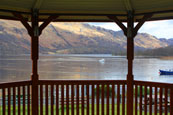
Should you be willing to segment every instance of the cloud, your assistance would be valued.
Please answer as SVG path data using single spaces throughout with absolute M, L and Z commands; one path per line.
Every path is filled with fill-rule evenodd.
M 148 33 L 155 36 L 159 38 L 173 38 L 173 20 L 168 20 L 166 21 L 153 21 L 147 22 L 140 28 L 139 32 L 146 33 Z M 102 27 L 108 29 L 110 29 L 115 31 L 122 30 L 114 23 L 89 23 L 89 24 Z
M 154 35 L 159 38 L 173 38 L 173 20 L 168 20 L 170 21 L 158 21 L 146 22 L 139 31 L 140 32 L 144 32 Z
M 108 29 L 116 31 L 121 30 L 119 27 L 119 25 L 118 27 L 115 23 L 111 23 L 110 22 L 106 23 L 88 23 L 91 25 L 98 26 Z

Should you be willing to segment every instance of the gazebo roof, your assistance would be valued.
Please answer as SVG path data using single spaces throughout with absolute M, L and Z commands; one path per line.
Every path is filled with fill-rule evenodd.
M 153 14 L 152 18 L 148 19 L 151 20 L 169 19 L 173 18 L 173 0 L 1 0 L 0 5 L 0 18 L 5 19 L 19 20 L 15 18 L 11 12 L 18 12 L 22 14 L 29 22 L 30 22 L 32 9 L 38 9 L 40 14 L 39 16 L 39 20 L 42 21 L 46 19 L 50 15 L 59 15 L 59 17 L 55 20 L 58 21 L 93 21 L 98 22 L 96 21 L 104 22 L 108 22 L 112 21 L 106 16 L 116 16 L 122 21 L 127 21 L 127 11 L 134 11 L 135 19 L 135 21 L 139 21 L 143 16 L 145 14 Z

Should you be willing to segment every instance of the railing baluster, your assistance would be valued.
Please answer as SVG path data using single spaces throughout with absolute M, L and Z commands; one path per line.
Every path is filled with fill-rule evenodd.
M 49 112 L 48 109 L 49 111 L 48 107 L 49 103 L 48 102 L 48 85 L 45 85 L 46 90 L 45 95 L 46 95 L 45 100 L 46 98 L 45 102 L 46 100 L 46 110 L 45 108 L 46 112 L 46 115 L 48 115 Z
M 71 88 L 71 109 L 72 107 L 71 111 L 71 115 L 74 115 L 74 85 L 72 83 Z
M 82 92 L 81 90 L 82 94 L 81 100 L 82 102 L 82 115 L 84 115 L 84 84 L 82 84 Z
M 11 88 L 8 88 L 8 115 L 11 115 Z
M 142 115 L 142 86 L 140 84 L 140 104 L 139 106 L 140 108 L 139 107 L 140 115 Z
M 89 92 L 89 86 L 88 83 L 86 87 L 87 89 L 86 93 L 87 95 L 87 115 L 91 114 L 88 112 L 90 112 L 89 109 L 90 111 L 89 106 L 90 99 L 89 95 L 90 97 Z
M 126 83 L 107 82 L 99 82 L 99 85 L 96 81 L 92 82 L 81 83 L 77 81 L 78 82 L 64 82 L 64 84 L 60 82 L 61 88 L 61 97 L 59 97 L 59 85 L 54 86 L 55 82 L 52 83 L 50 82 L 44 84 L 44 82 L 40 84 L 40 96 L 40 105 L 40 115 L 44 114 L 49 115 L 49 114 L 53 115 L 55 111 L 54 109 L 55 107 L 54 102 L 56 102 L 56 115 L 59 115 L 61 109 L 61 115 L 69 115 L 71 112 L 71 115 L 77 114 L 78 115 L 102 115 L 107 114 L 105 115 L 113 114 L 117 113 L 117 115 L 125 115 L 125 100 L 126 96 L 125 95 Z M 171 86 L 169 83 L 168 85 L 155 83 L 151 84 L 143 82 L 138 82 L 134 81 L 135 85 L 134 84 L 135 92 L 135 113 L 133 114 L 138 115 L 140 112 L 140 115 L 153 115 L 151 114 L 160 115 L 164 114 L 167 115 L 172 115 L 173 110 L 172 109 L 173 101 L 172 103 L 173 97 L 173 91 Z M 0 114 L 4 115 L 9 114 L 7 115 L 13 114 L 13 115 L 17 114 L 20 115 L 21 113 L 29 115 L 31 111 L 30 106 L 31 106 L 30 101 L 35 97 L 30 97 L 31 95 L 30 89 L 31 85 L 29 82 L 29 84 L 13 85 L 0 85 L 0 92 L 2 95 L 0 98 L 2 100 L 0 110 Z M 116 109 L 115 107 L 115 84 L 117 87 L 117 96 Z M 56 101 L 54 101 L 55 97 L 53 96 L 55 95 L 54 90 L 56 87 Z M 85 101 L 86 103 L 86 110 L 85 107 Z M 76 90 L 74 86 L 77 86 Z M 106 97 L 104 96 L 106 91 Z M 91 95 L 91 100 L 89 99 Z M 121 100 L 123 101 L 121 105 Z M 60 105 L 61 102 L 61 107 L 59 107 Z M 110 97 L 112 98 L 110 101 Z M 13 100 L 13 104 L 11 103 Z M 122 100 L 121 98 L 122 93 Z M 106 90 L 105 88 L 106 85 Z M 71 110 L 70 108 L 71 105 Z
M 122 115 L 125 115 L 125 84 L 123 84 L 122 89 Z
M 135 85 L 135 115 L 139 114 L 138 113 L 138 85 Z
M 40 115 L 43 115 L 43 85 L 40 85 Z
M 28 115 L 30 115 L 30 85 L 28 85 L 27 88 L 27 94 L 28 100 L 27 98 L 28 102 L 27 100 L 28 104 L 28 108 L 27 106 L 28 110 L 27 113 L 28 111 Z
M 25 108 L 26 110 L 25 105 L 25 86 L 23 86 L 23 115 L 25 115 Z
M 59 115 L 59 85 L 56 85 L 56 115 Z
M 51 115 L 54 115 L 54 85 L 51 85 Z
M 145 90 L 144 102 L 145 100 L 144 105 L 144 111 L 145 115 L 147 115 L 147 111 L 148 99 L 147 91 L 148 89 L 146 85 L 144 90 Z
M 168 107 L 168 88 L 165 88 L 165 98 L 164 96 L 165 100 L 165 115 L 167 115 Z
M 120 85 L 118 83 L 117 88 L 117 115 L 121 114 L 120 113 Z
M 160 91 L 159 94 L 160 92 L 159 96 L 160 94 L 159 105 L 159 114 L 162 115 L 162 98 L 163 100 L 162 96 L 163 92 L 162 87 L 160 87 Z
M 99 115 L 99 85 L 98 83 L 96 90 L 97 90 L 96 96 L 97 102 L 97 106 L 96 104 L 97 108 L 97 115 Z
M 77 84 L 77 91 L 76 102 L 77 100 L 76 104 L 78 105 L 76 105 L 77 109 L 76 113 L 78 114 L 76 115 L 79 115 L 79 84 Z
M 16 115 L 16 89 L 17 88 L 13 87 L 13 115 Z
M 0 98 L 0 106 L 1 104 L 0 109 L 0 115 L 2 115 L 2 89 L 0 87 L 0 95 L 1 93 Z
M 64 85 L 65 84 L 61 85 L 61 115 L 64 115 Z
M 21 97 L 20 90 L 20 85 L 18 88 L 18 115 L 22 114 L 21 113 L 21 105 L 20 107 L 21 102 L 21 98 L 19 97 Z
M 153 97 L 152 92 L 152 87 L 150 85 L 150 93 L 149 97 L 150 95 L 149 102 L 149 114 L 152 115 L 152 107 L 153 101 L 152 101 L 153 99 L 152 95 Z
M 149 104 L 148 108 L 147 108 L 148 110 L 147 110 L 144 108 L 144 112 L 143 112 L 143 110 L 141 112 L 140 109 L 141 107 L 139 107 L 139 112 L 140 112 L 140 115 L 144 114 L 144 113 L 148 115 L 149 114 L 149 115 L 153 115 L 154 114 L 154 115 L 158 115 L 159 114 L 159 115 L 162 115 L 162 114 L 169 115 L 169 114 L 172 115 L 171 111 L 173 110 L 173 108 L 172 109 L 170 108 L 171 107 L 169 102 L 171 102 L 171 100 L 170 100 L 171 98 L 170 98 L 171 93 L 170 93 L 170 88 L 172 88 L 172 84 L 166 84 L 167 83 L 141 82 L 141 81 L 136 81 L 134 82 L 135 85 L 140 85 L 140 103 L 141 103 L 141 98 L 142 98 L 143 93 L 141 93 L 141 90 L 143 90 L 143 87 L 145 87 L 145 92 L 149 92 L 149 95 L 146 96 L 146 93 L 145 93 L 144 98 L 145 98 L 145 100 L 146 100 L 146 97 L 148 98 L 149 97 L 149 101 L 146 103 L 146 101 L 145 101 L 145 103 L 144 103 L 144 107 L 146 106 L 146 104 Z M 148 87 L 148 90 L 146 89 L 146 87 Z M 135 108 L 135 109 L 138 109 L 138 108 Z M 135 98 L 137 97 L 135 96 Z M 173 98 L 172 98 L 173 99 Z M 136 102 L 135 102 L 136 103 Z M 172 102 L 173 103 L 173 102 Z M 141 106 L 141 105 L 140 105 Z M 170 110 L 170 111 L 169 111 Z
M 3 110 L 2 109 L 2 89 L 0 87 L 0 106 L 1 104 L 0 109 L 0 115 L 2 115 Z
M 107 115 L 109 115 L 109 84 L 107 84 Z
M 92 115 L 96 114 L 95 113 L 95 111 L 94 107 L 95 101 L 94 97 L 95 95 L 94 88 L 94 84 L 92 84 Z
M 67 83 L 66 88 L 66 114 L 69 115 L 69 85 Z
M 155 115 L 157 115 L 157 103 L 158 105 L 157 100 L 157 87 L 155 87 L 155 98 L 154 111 Z
M 112 115 L 116 114 L 115 113 L 115 85 L 116 84 L 112 83 Z
M 173 115 L 173 87 L 171 87 L 170 90 L 170 115 Z
M 105 87 L 103 83 L 102 85 L 102 115 L 104 115 L 104 93 L 105 95 L 104 89 Z
M 2 90 L 2 98 L 3 104 L 2 102 L 3 106 L 3 115 L 6 115 L 6 100 L 5 102 L 6 98 L 6 94 L 5 93 L 6 89 L 4 87 Z

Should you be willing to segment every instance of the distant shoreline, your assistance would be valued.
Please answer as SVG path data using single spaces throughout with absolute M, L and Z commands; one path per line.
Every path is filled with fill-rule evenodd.
M 173 56 L 161 56 L 160 59 L 165 60 L 173 60 Z
M 45 54 L 39 53 L 39 56 L 86 56 L 93 57 L 91 56 L 96 57 L 98 56 L 103 58 L 108 56 L 109 57 L 125 58 L 128 56 L 124 55 L 120 55 L 106 54 L 57 54 L 59 53 L 55 54 Z M 173 56 L 153 56 L 139 55 L 134 55 L 134 58 L 138 58 L 136 59 L 143 58 L 155 58 L 163 60 L 173 60 Z M 18 54 L 14 55 L 10 54 L 2 55 L 0 53 L 0 57 L 3 57 L 10 56 L 8 57 L 13 56 L 26 56 L 30 57 L 31 54 L 22 54 L 16 55 Z

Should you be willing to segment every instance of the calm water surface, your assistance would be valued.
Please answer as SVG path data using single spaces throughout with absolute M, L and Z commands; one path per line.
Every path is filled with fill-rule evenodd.
M 124 80 L 126 79 L 127 71 L 127 61 L 125 57 L 121 57 L 109 55 L 41 55 L 39 61 L 39 73 L 40 79 L 105 79 Z M 159 69 L 173 69 L 173 60 L 161 60 L 157 58 L 135 58 L 134 63 L 134 76 L 135 80 L 152 81 L 160 82 L 173 83 L 173 76 L 160 76 L 158 72 L 159 72 Z M 0 56 L 0 82 L 20 81 L 21 80 L 29 80 L 31 75 L 31 63 L 30 56 L 28 55 L 24 55 L 20 56 Z

